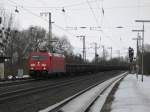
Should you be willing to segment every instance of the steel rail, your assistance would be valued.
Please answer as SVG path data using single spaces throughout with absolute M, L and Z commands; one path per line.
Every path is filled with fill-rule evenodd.
M 93 88 L 99 85 L 100 84 L 101 84 L 107 80 L 102 80 L 104 81 L 101 81 L 87 88 L 82 91 L 81 91 L 78 93 L 64 100 L 57 104 L 53 105 L 46 109 L 39 111 L 40 112 L 63 112 L 62 108 L 68 104 L 70 102 L 77 98 L 81 95 L 87 92 Z M 113 83 L 119 79 L 120 80 L 127 75 L 127 73 L 123 73 L 125 74 L 115 79 L 103 88 L 102 89 L 101 93 L 99 94 L 101 94 Z M 96 99 L 90 104 L 91 105 L 87 107 L 89 108 L 86 108 L 85 112 L 89 111 L 88 110 L 96 100 L 98 98 L 94 98 Z M 98 95 L 97 97 L 99 97 Z
M 0 87 L 2 87 L 9 86 L 10 84 L 10 86 L 20 84 L 27 83 L 35 80 L 33 79 L 29 79 L 31 78 L 27 79 L 23 80 L 24 79 L 18 80 L 14 80 L 13 82 L 13 80 L 5 82 L 0 82 Z
M 67 86 L 77 82 L 82 81 L 89 79 L 89 77 L 87 78 L 77 80 L 73 79 L 70 80 L 70 78 L 67 82 L 65 79 L 65 81 L 61 81 L 56 83 L 50 84 L 39 85 L 38 87 L 32 87 L 24 89 L 14 90 L 16 91 L 5 92 L 0 94 L 0 102 L 1 102 L 14 98 L 29 94 L 30 94 L 42 91 L 48 89 L 58 88 L 62 86 Z

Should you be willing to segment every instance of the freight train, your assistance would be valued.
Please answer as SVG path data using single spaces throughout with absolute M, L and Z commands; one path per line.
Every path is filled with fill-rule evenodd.
M 127 66 L 108 66 L 110 65 L 104 66 L 96 64 L 66 64 L 65 61 L 65 57 L 63 55 L 54 53 L 40 52 L 34 52 L 30 54 L 28 61 L 28 67 L 29 75 L 34 78 L 39 77 L 51 76 L 53 74 L 68 74 L 66 75 L 73 74 L 83 73 L 94 72 L 108 71 L 115 70 L 127 70 Z

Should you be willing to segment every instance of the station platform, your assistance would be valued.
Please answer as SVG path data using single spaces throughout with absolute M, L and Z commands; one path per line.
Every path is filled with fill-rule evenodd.
M 141 78 L 141 74 L 140 76 L 139 74 L 137 79 L 136 74 L 129 74 L 122 80 L 117 90 L 114 95 L 114 99 L 111 106 L 111 112 L 150 112 L 150 76 L 144 76 L 144 80 L 142 83 Z

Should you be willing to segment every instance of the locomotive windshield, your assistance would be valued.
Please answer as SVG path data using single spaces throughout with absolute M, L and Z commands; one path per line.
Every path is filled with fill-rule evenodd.
M 36 55 L 37 56 L 32 56 L 32 60 L 47 60 L 48 58 L 48 56 L 44 56 Z

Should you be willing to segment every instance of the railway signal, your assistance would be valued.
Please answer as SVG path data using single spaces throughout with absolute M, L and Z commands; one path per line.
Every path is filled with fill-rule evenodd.
M 2 17 L 0 17 L 0 25 L 2 22 Z
M 129 56 L 130 62 L 131 64 L 133 62 L 134 52 L 133 48 L 129 47 L 128 52 L 129 52 Z
M 130 73 L 133 69 L 133 62 L 134 56 L 134 52 L 133 48 L 129 47 L 128 50 L 129 55 L 130 67 Z

